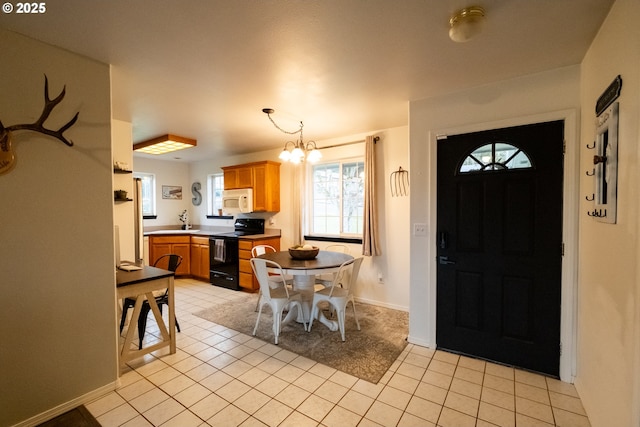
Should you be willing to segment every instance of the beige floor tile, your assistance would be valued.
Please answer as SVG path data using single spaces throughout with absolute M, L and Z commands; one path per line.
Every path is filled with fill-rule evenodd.
M 396 427 L 436 427 L 435 424 L 418 417 L 407 412 L 405 412 L 402 416 Z
M 538 419 L 532 418 L 522 414 L 516 413 L 516 427 L 554 427 L 554 424 L 550 424 Z
M 203 364 L 203 361 L 193 356 L 189 356 L 183 359 L 176 363 L 172 364 L 172 367 L 183 373 L 185 373 Z
M 184 390 L 176 394 L 174 397 L 177 401 L 187 408 L 188 408 L 199 401 L 208 396 L 212 393 L 209 389 L 201 385 L 196 383 Z
M 466 414 L 475 417 L 477 417 L 478 412 L 479 400 L 475 399 L 450 391 L 447 395 L 444 405 L 446 407 Z
M 290 365 L 285 365 L 279 370 L 274 373 L 274 375 L 290 383 L 294 382 L 297 378 L 301 376 L 305 371 L 297 367 Z
M 546 405 L 516 396 L 516 412 L 534 418 L 541 420 L 548 423 L 554 423 L 554 420 L 551 408 L 550 406 Z
M 380 401 L 400 410 L 405 410 L 406 407 L 411 398 L 411 394 L 395 388 L 390 386 L 386 386 L 377 398 L 377 401 Z
M 181 375 L 180 371 L 177 370 L 171 367 L 167 367 L 163 369 L 148 376 L 147 379 L 156 385 L 161 385 Z
M 406 408 L 405 412 L 435 424 L 437 422 L 443 407 L 442 405 L 426 400 L 416 396 L 413 396 L 410 401 Z
M 485 402 L 481 402 L 478 413 L 478 419 L 486 421 L 501 427 L 515 427 L 516 423 L 515 418 L 515 412 L 496 406 L 490 404 Z
M 455 354 L 439 350 L 437 350 L 434 354 L 432 358 L 435 360 L 441 361 L 455 365 L 458 363 L 460 356 Z
M 155 406 L 156 406 L 169 399 L 169 396 L 164 392 L 158 388 L 154 388 L 129 401 L 129 402 L 139 413 L 143 413 Z
M 358 378 L 354 376 L 341 371 L 337 371 L 329 377 L 329 380 L 345 387 L 350 388 L 358 381 Z
M 322 425 L 328 427 L 356 427 L 359 423 L 362 418 L 363 417 L 343 407 L 339 406 L 335 406 L 327 415 L 322 421 Z
M 374 402 L 374 399 L 370 397 L 353 390 L 349 390 L 344 396 L 337 404 L 361 416 L 364 416 Z
M 365 416 L 368 419 L 383 426 L 395 426 L 399 421 L 403 413 L 403 411 L 380 401 L 375 401 Z
M 515 411 L 515 398 L 513 394 L 507 393 L 502 392 L 498 390 L 486 387 L 483 387 L 481 397 L 481 401 L 512 411 Z
M 217 371 L 201 380 L 199 383 L 214 392 L 220 388 L 224 386 L 233 380 L 233 378 L 227 374 L 221 371 L 217 370 Z
M 353 390 L 365 395 L 374 399 L 378 396 L 385 386 L 386 385 L 381 383 L 375 384 L 360 379 L 356 382 L 352 388 Z
M 246 413 L 233 405 L 228 405 L 223 409 L 218 412 L 210 418 L 206 420 L 209 425 L 214 426 L 240 426 L 243 422 L 249 418 L 249 414 Z
M 237 399 L 244 394 L 248 392 L 251 388 L 245 384 L 238 380 L 235 379 L 216 390 L 215 389 L 215 393 L 226 400 L 232 402 Z
M 242 382 L 252 387 L 254 387 L 269 377 L 269 374 L 262 370 L 254 367 L 237 378 Z
M 485 370 L 486 362 L 482 360 L 463 356 L 461 356 L 458 362 L 458 366 L 482 372 L 486 371 Z
M 173 399 L 167 399 L 161 403 L 151 408 L 143 413 L 142 415 L 150 421 L 154 425 L 158 426 L 162 424 L 177 415 L 186 409 L 179 403 Z
M 523 383 L 515 382 L 515 392 L 516 396 L 521 397 L 538 402 L 543 404 L 550 405 L 549 392 L 545 389 Z
M 546 377 L 541 375 L 517 369 L 515 371 L 515 381 L 544 389 L 548 388 L 547 387 Z
M 446 398 L 447 390 L 431 384 L 423 382 L 421 382 L 417 388 L 414 394 L 419 397 L 424 399 L 438 404 L 443 405 Z
M 190 411 L 194 413 L 204 420 L 208 420 L 216 414 L 225 408 L 230 405 L 227 401 L 220 397 L 214 394 L 211 394 L 196 403 L 190 407 Z
M 233 401 L 233 405 L 238 407 L 248 414 L 252 415 L 268 402 L 272 399 L 268 396 L 255 389 L 252 389 Z
M 567 395 L 574 397 L 579 397 L 579 396 L 575 387 L 573 384 L 567 383 L 556 379 L 550 378 L 546 378 L 547 386 L 548 390 L 551 391 Z
M 327 366 L 320 363 L 317 363 L 310 369 L 307 371 L 326 379 L 327 379 L 331 377 L 336 371 L 336 369 Z
M 510 380 L 514 380 L 515 376 L 514 369 L 511 367 L 500 365 L 493 363 L 487 363 L 485 367 L 485 373 Z
M 126 400 L 129 401 L 140 395 L 145 393 L 150 390 L 156 387 L 155 385 L 146 379 L 144 378 L 140 380 L 128 385 L 124 387 L 118 388 L 117 393 L 121 396 Z
M 147 421 L 142 415 L 139 415 L 134 418 L 121 425 L 120 427 L 153 427 L 152 424 Z
M 293 384 L 309 392 L 313 392 L 319 388 L 326 380 L 326 379 L 319 376 L 313 373 L 309 372 L 305 372 L 293 382 Z
M 482 390 L 482 386 L 476 383 L 470 382 L 460 379 L 454 377 L 449 390 L 469 397 L 474 399 L 479 400 L 481 395 Z
M 327 400 L 335 404 L 339 402 L 347 392 L 348 388 L 335 383 L 331 381 L 325 381 L 314 393 L 314 394 Z
M 270 357 L 258 365 L 256 366 L 269 374 L 273 374 L 284 367 L 286 364 L 280 360 Z M 261 347 L 258 351 L 262 351 Z
M 405 360 L 398 368 L 396 371 L 396 374 L 400 374 L 405 376 L 416 380 L 420 380 L 426 371 L 426 365 L 422 366 L 418 366 L 414 364 L 410 363 Z
M 475 427 L 476 422 L 476 418 L 456 411 L 452 409 L 444 407 L 438 421 L 437 425 L 443 427 Z
M 458 378 L 470 382 L 480 385 L 483 383 L 484 377 L 484 372 L 480 371 L 458 365 L 454 374 L 454 378 Z
M 425 370 L 430 362 L 431 361 L 431 357 L 412 352 L 410 352 L 406 357 L 403 362 L 404 363 L 411 364 Z
M 193 385 L 197 383 L 186 375 L 180 375 L 160 385 L 159 387 L 170 396 L 173 396 Z
M 314 395 L 310 395 L 299 407 L 298 405 L 297 411 L 319 422 L 327 415 L 329 411 L 333 408 L 334 404 L 326 400 Z
M 515 381 L 492 375 L 486 374 L 485 375 L 483 383 L 483 387 L 488 387 L 500 391 L 511 394 L 515 394 Z
M 318 426 L 318 422 L 297 411 L 292 412 L 282 423 L 279 427 L 314 427 Z
M 86 407 L 95 418 L 126 403 L 126 400 L 114 391 L 109 393 L 108 394 L 85 405 Z
M 412 394 L 416 389 L 420 383 L 420 381 L 416 379 L 403 375 L 398 372 L 396 372 L 389 381 L 387 385 Z
M 449 389 L 453 376 L 444 375 L 440 373 L 432 371 L 426 371 L 421 381 L 446 389 Z
M 129 404 L 125 403 L 104 413 L 96 418 L 102 426 L 119 426 L 124 423 L 135 418 L 139 415 L 137 411 Z
M 283 390 L 289 385 L 289 383 L 279 378 L 272 376 L 268 377 L 254 388 L 269 396 L 274 397 Z
M 456 369 L 456 365 L 439 360 L 433 359 L 426 370 L 435 372 L 449 376 L 453 376 Z
M 202 425 L 203 421 L 198 417 L 189 411 L 185 410 L 169 420 L 161 426 L 166 427 L 198 427 Z
M 294 409 L 296 409 L 302 402 L 308 398 L 311 393 L 295 385 L 291 384 L 288 386 L 275 396 L 275 399 L 281 402 Z
M 550 392 L 551 405 L 555 408 L 561 409 L 581 415 L 586 416 L 586 413 L 579 398 L 553 392 Z
M 582 415 L 571 412 L 558 408 L 553 408 L 553 411 L 555 418 L 556 425 L 559 427 L 590 427 L 590 423 L 587 417 Z

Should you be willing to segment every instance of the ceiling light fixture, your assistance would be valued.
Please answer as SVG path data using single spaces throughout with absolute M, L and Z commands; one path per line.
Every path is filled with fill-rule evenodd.
M 133 150 L 140 153 L 159 155 L 187 148 L 195 147 L 197 144 L 197 140 L 178 136 L 170 134 L 167 134 L 162 136 L 138 143 L 134 144 Z
M 480 33 L 484 27 L 485 17 L 485 11 L 482 7 L 476 6 L 471 6 L 457 11 L 449 20 L 450 27 L 449 36 L 454 42 L 466 42 Z
M 306 159 L 311 163 L 318 161 L 323 156 L 317 148 L 315 141 L 309 141 L 304 144 L 303 137 L 303 123 L 301 120 L 299 129 L 295 131 L 287 131 L 278 126 L 271 117 L 274 112 L 274 110 L 270 108 L 263 108 L 262 111 L 267 115 L 269 119 L 276 128 L 282 132 L 291 135 L 300 134 L 299 140 L 286 142 L 282 152 L 280 153 L 279 158 L 284 161 L 290 161 L 295 164 L 302 162 Z

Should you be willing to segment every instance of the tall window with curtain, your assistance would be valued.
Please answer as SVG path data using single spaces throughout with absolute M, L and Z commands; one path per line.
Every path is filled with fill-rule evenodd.
M 376 191 L 376 170 L 375 143 L 376 137 L 367 135 L 365 143 L 365 179 L 364 202 L 364 220 L 363 241 L 362 254 L 366 256 L 376 256 L 381 255 L 382 251 L 379 243 L 378 230 L 378 223 Z

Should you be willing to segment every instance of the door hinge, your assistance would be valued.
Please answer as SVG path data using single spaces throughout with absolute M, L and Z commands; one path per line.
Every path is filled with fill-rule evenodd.
M 565 246 L 564 241 L 561 246 L 561 256 L 565 257 L 563 256 L 565 256 Z
M 559 355 L 562 356 L 562 342 L 560 342 L 559 345 Z

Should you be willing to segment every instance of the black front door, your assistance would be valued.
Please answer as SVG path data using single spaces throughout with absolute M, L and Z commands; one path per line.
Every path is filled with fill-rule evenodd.
M 437 347 L 557 376 L 559 369 L 562 238 L 563 122 L 558 121 L 452 136 L 438 141 L 437 206 L 437 237 L 438 257 L 437 280 Z

